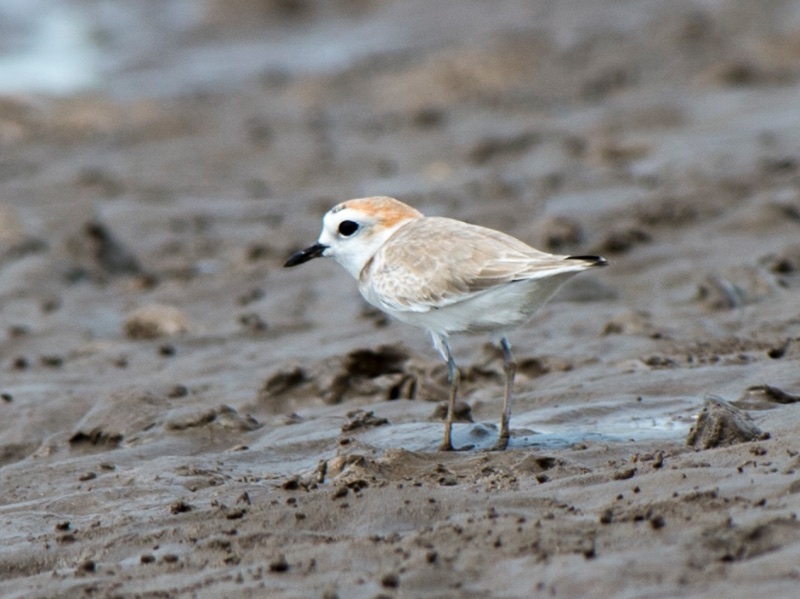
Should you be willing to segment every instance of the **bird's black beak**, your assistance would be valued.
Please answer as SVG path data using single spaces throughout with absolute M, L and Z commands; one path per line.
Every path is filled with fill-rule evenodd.
M 292 267 L 306 262 L 312 259 L 322 256 L 323 253 L 329 246 L 317 242 L 316 244 L 295 253 L 285 262 L 284 267 Z

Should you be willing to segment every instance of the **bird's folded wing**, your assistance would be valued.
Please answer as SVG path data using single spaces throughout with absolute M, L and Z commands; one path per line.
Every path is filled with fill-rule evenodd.
M 409 223 L 393 235 L 362 273 L 361 284 L 363 290 L 368 276 L 371 296 L 387 308 L 404 311 L 425 312 L 461 301 L 503 284 L 545 276 L 561 270 L 572 270 L 565 266 L 564 256 L 556 256 L 541 252 L 504 233 L 445 218 L 427 218 Z

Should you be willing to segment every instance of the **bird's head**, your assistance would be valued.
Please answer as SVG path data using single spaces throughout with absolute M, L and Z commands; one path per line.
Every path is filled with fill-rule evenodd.
M 323 227 L 317 243 L 292 255 L 283 266 L 287 267 L 296 266 L 317 257 L 330 257 L 339 263 L 353 276 L 357 279 L 364 266 L 395 231 L 409 221 L 422 218 L 422 214 L 413 208 L 390 197 L 380 196 L 345 201 L 331 208 L 323 218 Z

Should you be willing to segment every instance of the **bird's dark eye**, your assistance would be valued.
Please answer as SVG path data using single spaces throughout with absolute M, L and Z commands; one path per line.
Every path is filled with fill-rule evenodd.
M 353 221 L 346 220 L 341 222 L 338 228 L 339 233 L 343 236 L 348 237 L 354 234 L 359 228 L 359 224 Z

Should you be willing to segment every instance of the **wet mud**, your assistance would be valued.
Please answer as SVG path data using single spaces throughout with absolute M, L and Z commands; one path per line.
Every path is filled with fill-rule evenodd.
M 63 95 L 8 91 L 0 99 L 0 592 L 3 597 L 751 597 L 776 598 L 796 595 L 800 541 L 800 295 L 800 15 L 794 2 L 501 2 L 490 5 L 443 2 L 211 0 L 191 10 L 178 1 L 157 25 L 132 4 L 111 20 L 99 2 L 63 3 L 85 17 L 104 52 L 98 87 Z M 607 256 L 611 267 L 577 278 L 511 339 L 519 365 L 509 450 L 495 452 L 503 390 L 502 355 L 482 337 L 457 337 L 452 345 L 463 374 L 453 443 L 470 450 L 439 453 L 447 372 L 424 332 L 391 321 L 361 301 L 354 281 L 338 266 L 321 260 L 284 270 L 286 257 L 315 241 L 324 211 L 343 198 L 393 195 L 423 211 L 499 228 L 545 250 Z

